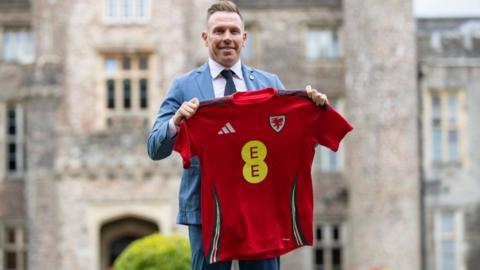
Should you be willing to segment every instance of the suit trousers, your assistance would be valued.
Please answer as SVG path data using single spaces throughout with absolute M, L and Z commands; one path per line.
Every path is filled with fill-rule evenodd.
M 230 270 L 232 263 L 231 261 L 209 264 L 206 259 L 204 254 L 203 245 L 203 240 L 202 236 L 201 225 L 188 225 L 190 245 L 191 246 L 192 270 Z M 280 261 L 279 256 L 275 258 L 256 260 L 239 260 L 239 266 L 240 270 L 280 270 Z

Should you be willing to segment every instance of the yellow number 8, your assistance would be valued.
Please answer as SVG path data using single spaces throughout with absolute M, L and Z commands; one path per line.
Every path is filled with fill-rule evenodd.
M 245 162 L 243 169 L 243 175 L 245 180 L 250 183 L 255 184 L 262 182 L 266 178 L 268 171 L 268 166 L 264 161 L 267 155 L 267 149 L 264 143 L 257 140 L 253 140 L 248 142 L 242 147 L 241 154 L 242 158 Z

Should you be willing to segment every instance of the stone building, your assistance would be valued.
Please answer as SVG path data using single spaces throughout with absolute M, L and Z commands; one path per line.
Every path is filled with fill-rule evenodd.
M 475 269 L 478 250 L 478 193 L 479 157 L 473 149 L 480 135 L 474 117 L 478 100 L 478 24 L 473 20 L 417 20 L 418 56 L 415 60 L 414 22 L 409 1 L 390 1 L 378 8 L 378 1 L 334 0 L 240 0 L 249 40 L 241 58 L 246 64 L 277 73 L 288 89 L 303 89 L 306 84 L 311 84 L 327 93 L 332 104 L 353 122 L 356 128 L 336 155 L 319 146 L 313 168 L 315 196 L 315 246 L 302 248 L 282 258 L 282 269 L 321 270 L 378 268 L 396 270 L 420 270 L 420 257 L 425 259 L 422 269 Z M 177 154 L 160 162 L 151 162 L 146 155 L 145 140 L 160 103 L 174 77 L 204 62 L 208 54 L 198 36 L 204 25 L 204 13 L 212 0 L 100 0 L 0 0 L 0 126 L 6 127 L 0 138 L 0 269 L 79 269 L 106 270 L 123 248 L 134 239 L 153 232 L 185 234 L 185 228 L 175 224 L 180 166 Z M 442 119 L 440 131 L 435 131 L 437 118 L 450 117 L 450 107 L 458 110 L 456 126 Z M 418 200 L 420 179 L 424 180 L 424 206 Z M 455 235 L 442 230 L 440 224 L 454 225 Z M 452 146 L 448 136 L 457 136 L 457 144 Z M 415 73 L 418 64 L 420 77 L 416 88 Z M 421 120 L 421 133 L 416 131 L 416 119 Z M 423 230 L 424 243 L 420 251 L 420 234 Z M 456 135 L 449 135 L 452 127 L 458 127 Z M 456 154 L 457 159 L 451 161 L 449 150 Z M 448 268 L 453 257 L 456 268 Z M 453 92 L 456 101 L 450 101 Z
M 0 21 L 2 52 L 1 69 L 0 125 L 7 128 L 1 133 L 0 200 L 0 269 L 101 269 L 107 269 L 121 250 L 134 239 L 158 231 L 165 234 L 184 233 L 184 228 L 175 224 L 179 173 L 180 165 L 175 157 L 163 162 L 151 162 L 146 155 L 146 137 L 164 94 L 174 76 L 194 66 L 202 56 L 201 43 L 192 42 L 203 24 L 204 15 L 193 11 L 208 8 L 207 1 L 85 1 L 11 1 L 1 0 L 0 5 Z
M 417 37 L 419 76 L 418 87 L 421 100 L 421 160 L 423 187 L 424 246 L 425 250 L 424 269 L 477 269 L 480 264 L 479 256 L 480 250 L 479 226 L 480 214 L 479 206 L 480 194 L 480 157 L 477 150 L 480 137 L 479 114 L 480 90 L 480 18 L 418 19 L 417 24 Z

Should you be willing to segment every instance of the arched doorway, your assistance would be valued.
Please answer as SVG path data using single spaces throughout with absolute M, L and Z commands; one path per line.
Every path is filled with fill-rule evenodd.
M 159 232 L 159 228 L 157 224 L 152 221 L 138 217 L 129 216 L 116 219 L 103 224 L 100 229 L 100 245 L 101 270 L 109 270 L 115 260 L 128 245 L 135 240 L 153 233 Z

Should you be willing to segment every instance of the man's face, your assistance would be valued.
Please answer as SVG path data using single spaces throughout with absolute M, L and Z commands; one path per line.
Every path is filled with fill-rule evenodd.
M 223 66 L 228 67 L 228 68 L 234 65 L 238 60 L 240 56 L 240 53 L 245 44 L 246 38 L 246 34 L 243 29 L 243 24 L 240 17 L 237 13 L 229 12 L 216 12 L 211 15 L 207 23 L 208 28 L 207 32 L 202 32 L 202 39 L 204 40 L 205 46 L 209 48 L 209 54 L 211 58 Z

